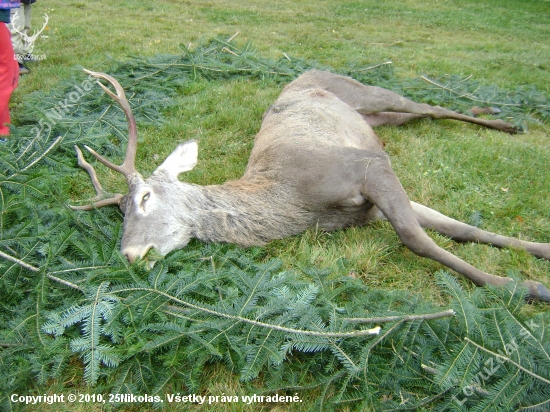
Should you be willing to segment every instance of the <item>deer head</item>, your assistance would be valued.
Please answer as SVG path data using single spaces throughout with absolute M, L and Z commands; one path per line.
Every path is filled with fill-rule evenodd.
M 191 237 L 190 221 L 188 205 L 182 204 L 181 199 L 186 197 L 185 192 L 193 192 L 193 185 L 178 181 L 179 174 L 193 169 L 197 162 L 198 146 L 196 141 L 190 141 L 180 144 L 154 172 L 149 178 L 144 179 L 134 166 L 137 148 L 137 132 L 136 123 L 130 105 L 120 84 L 109 75 L 85 70 L 85 72 L 97 78 L 106 80 L 114 86 L 116 94 L 98 81 L 103 90 L 122 107 L 128 122 L 128 144 L 124 161 L 120 166 L 109 161 L 88 146 L 84 146 L 92 155 L 107 167 L 124 175 L 128 185 L 127 195 L 117 194 L 107 199 L 94 169 L 84 158 L 81 150 L 75 145 L 79 166 L 88 171 L 97 195 L 87 206 L 69 206 L 74 210 L 89 210 L 104 206 L 118 204 L 125 215 L 121 251 L 131 263 L 139 257 L 143 257 L 152 248 L 156 249 L 163 255 L 174 249 L 184 247 L 189 241 Z

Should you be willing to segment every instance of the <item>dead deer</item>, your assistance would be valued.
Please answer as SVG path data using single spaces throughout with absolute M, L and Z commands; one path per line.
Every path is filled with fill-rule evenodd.
M 265 114 L 244 174 L 240 179 L 219 185 L 201 186 L 178 181 L 178 175 L 194 168 L 198 157 L 198 145 L 196 141 L 181 142 L 149 178 L 144 179 L 134 166 L 137 144 L 136 123 L 123 89 L 115 79 L 106 74 L 86 71 L 91 75 L 106 80 L 114 86 L 116 95 L 99 82 L 100 86 L 121 105 L 129 124 L 129 136 L 125 160 L 119 167 L 86 146 L 87 150 L 103 164 L 126 176 L 129 193 L 101 200 L 103 191 L 92 166 L 85 161 L 81 151 L 76 147 L 79 165 L 88 171 L 98 196 L 87 206 L 71 207 L 80 210 L 87 210 L 117 203 L 125 214 L 121 251 L 131 263 L 145 256 L 152 247 L 164 255 L 173 250 L 185 247 L 192 237 L 207 242 L 227 242 L 244 246 L 263 245 L 272 240 L 298 234 L 311 227 L 334 230 L 356 225 L 364 225 L 376 219 L 388 220 L 396 231 L 401 241 L 417 255 L 435 260 L 463 275 L 478 285 L 505 285 L 513 279 L 485 273 L 438 246 L 422 228 L 428 228 L 458 241 L 481 242 L 500 247 L 521 248 L 540 258 L 550 260 L 550 243 L 538 243 L 520 240 L 488 232 L 453 219 L 423 205 L 410 201 L 391 167 L 389 158 L 372 126 L 384 124 L 402 124 L 412 119 L 427 116 L 434 118 L 460 120 L 511 133 L 517 132 L 514 126 L 504 121 L 474 118 L 436 106 L 417 103 L 380 87 L 364 85 L 350 78 L 321 71 L 306 72 L 286 86 L 276 101 Z M 523 282 L 529 298 L 550 302 L 550 291 L 540 282 L 528 280 Z

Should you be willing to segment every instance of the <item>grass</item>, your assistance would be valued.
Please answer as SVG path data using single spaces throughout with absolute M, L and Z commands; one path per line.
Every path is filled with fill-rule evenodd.
M 426 0 L 376 2 L 372 0 L 342 2 L 337 0 L 264 2 L 257 0 L 234 2 L 222 0 L 140 2 L 135 0 L 83 2 L 53 0 L 34 4 L 33 25 L 39 28 L 42 14 L 50 15 L 49 25 L 33 51 L 47 56 L 46 60 L 30 64 L 31 74 L 23 77 L 11 103 L 15 126 L 25 115 L 21 104 L 30 92 L 47 89 L 74 76 L 81 76 L 80 67 L 107 72 L 114 61 L 133 56 L 180 53 L 180 44 L 193 47 L 203 39 L 222 33 L 229 35 L 239 32 L 238 41 L 251 40 L 261 56 L 279 58 L 284 54 L 336 68 L 367 65 L 392 60 L 396 76 L 403 79 L 446 74 L 466 76 L 507 89 L 530 84 L 549 94 L 550 44 L 550 2 L 511 0 L 497 2 Z M 532 124 L 529 133 L 512 136 L 457 122 L 422 120 L 401 128 L 383 127 L 377 130 L 392 157 L 394 168 L 411 198 L 461 220 L 480 222 L 484 229 L 541 242 L 550 242 L 550 204 L 548 200 L 550 152 L 548 124 Z M 200 155 L 198 167 L 185 178 L 199 184 L 214 184 L 241 176 L 263 113 L 275 99 L 281 89 L 261 81 L 242 81 L 228 83 L 200 81 L 180 89 L 177 104 L 166 112 L 167 121 L 157 128 L 141 127 L 137 167 L 146 175 L 155 169 L 179 142 L 191 138 L 199 139 Z M 375 287 L 416 290 L 438 304 L 446 301 L 431 276 L 441 265 L 415 256 L 401 244 L 387 222 L 370 226 L 332 233 L 320 233 L 313 229 L 300 236 L 272 242 L 265 249 L 268 256 L 280 256 L 289 266 L 310 263 L 345 271 Z M 434 234 L 437 243 L 485 271 L 501 275 L 512 271 L 524 278 L 542 280 L 550 286 L 550 263 L 516 250 L 498 250 L 484 245 L 458 244 Z M 232 374 L 217 366 L 205 372 L 205 382 L 213 381 L 208 393 L 248 393 Z M 103 172 L 107 187 L 121 185 L 121 178 Z M 240 404 L 226 410 L 245 411 L 270 409 L 257 405 L 250 407 Z M 167 410 L 217 410 L 207 406 L 179 407 Z M 52 382 L 50 392 L 60 392 L 64 382 Z M 104 410 L 88 405 L 78 411 Z M 80 365 L 73 366 L 77 382 Z M 298 410 L 306 410 L 311 405 L 306 402 Z M 76 199 L 89 194 L 73 193 Z M 45 404 L 39 410 L 49 410 Z

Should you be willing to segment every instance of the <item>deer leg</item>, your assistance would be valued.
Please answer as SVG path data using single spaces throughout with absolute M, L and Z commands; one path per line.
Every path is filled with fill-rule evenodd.
M 362 114 L 363 117 L 370 126 L 374 127 L 382 125 L 390 125 L 399 126 L 404 124 L 415 119 L 428 117 L 426 115 L 420 114 L 403 113 L 393 112 L 381 112 L 377 113 Z
M 423 205 L 411 201 L 412 207 L 416 215 L 417 220 L 422 227 L 431 229 L 455 240 L 460 241 L 476 242 L 489 244 L 499 247 L 509 247 L 523 249 L 539 258 L 550 260 L 550 243 L 539 243 L 526 241 L 508 237 L 490 232 L 482 230 L 478 228 L 453 219 Z
M 363 117 L 370 126 L 375 127 L 382 125 L 390 125 L 399 126 L 416 119 L 430 117 L 425 114 L 390 112 L 380 112 L 378 113 L 374 113 L 362 114 Z M 498 109 L 488 107 L 482 108 L 474 107 L 470 110 L 474 118 L 481 114 L 490 114 L 501 113 Z
M 398 94 L 383 88 L 375 86 L 367 86 L 351 78 L 326 72 L 310 71 L 289 86 L 296 88 L 304 88 L 319 87 L 332 93 L 360 113 L 364 115 L 385 112 L 407 113 L 419 116 L 427 116 L 438 119 L 452 119 L 481 125 L 490 128 L 510 133 L 516 133 L 520 130 L 513 125 L 501 120 L 488 120 L 465 115 L 437 106 L 432 106 L 427 104 L 417 103 Z
M 368 199 L 380 210 L 393 226 L 402 242 L 417 255 L 437 261 L 463 275 L 478 285 L 490 284 L 496 286 L 502 286 L 512 281 L 512 279 L 493 275 L 483 272 L 438 246 L 427 234 L 422 228 L 417 219 L 417 214 L 413 208 L 409 199 L 390 166 L 389 157 L 380 157 L 369 160 L 368 167 L 362 192 L 363 196 Z M 543 285 L 538 282 L 528 281 L 522 284 L 528 289 L 528 298 L 550 302 L 550 291 Z
M 491 120 L 473 117 L 456 112 L 437 106 L 433 106 L 422 103 L 418 103 L 383 88 L 372 86 L 365 86 L 367 94 L 365 104 L 354 107 L 360 114 L 371 114 L 374 107 L 375 113 L 384 112 L 408 113 L 423 116 L 428 116 L 437 119 L 452 119 L 471 123 L 509 133 L 516 133 L 520 130 L 512 124 L 499 119 Z

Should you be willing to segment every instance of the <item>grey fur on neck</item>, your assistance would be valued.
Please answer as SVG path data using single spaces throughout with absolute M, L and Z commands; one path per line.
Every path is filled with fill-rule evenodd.
M 288 195 L 275 188 L 256 187 L 252 185 L 246 190 L 229 183 L 218 186 L 195 186 L 197 190 L 194 208 L 197 212 L 194 216 L 192 232 L 194 237 L 207 242 L 221 242 L 234 243 L 241 246 L 254 246 L 263 245 L 274 239 L 278 239 L 303 232 L 310 226 L 310 222 L 304 222 L 303 215 L 300 219 L 295 217 L 303 214 L 299 207 L 295 207 L 291 203 Z

